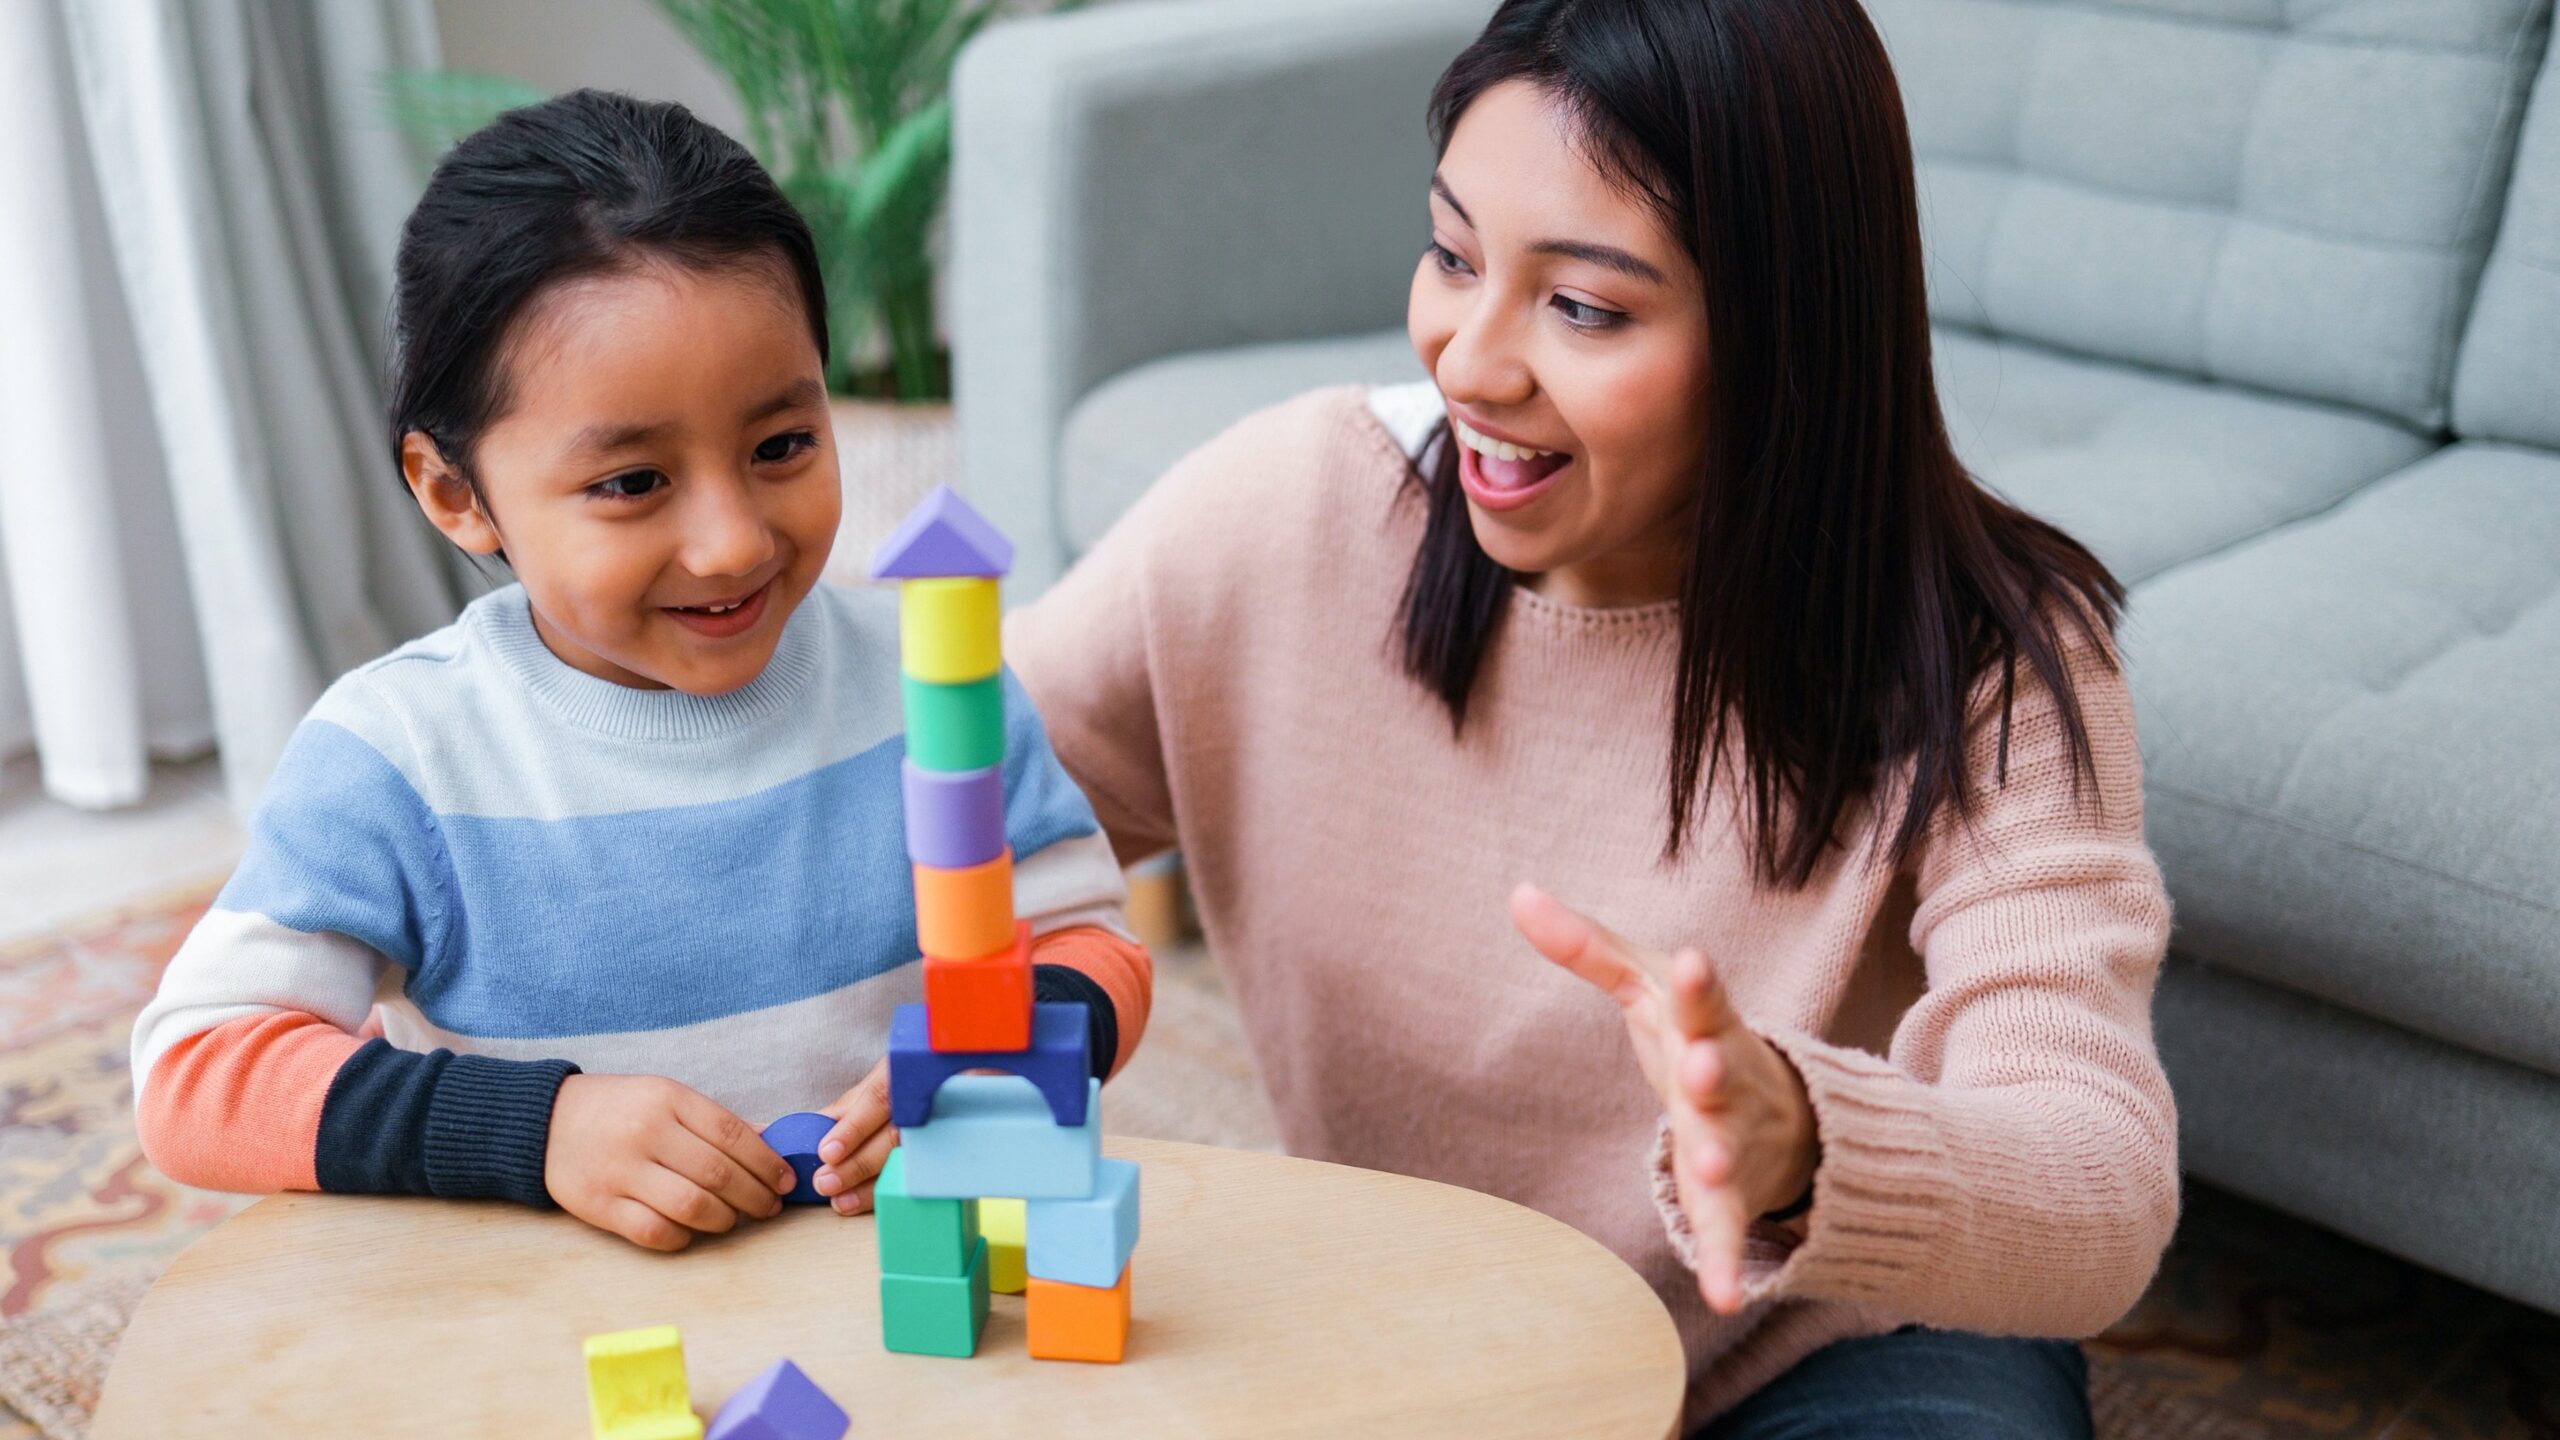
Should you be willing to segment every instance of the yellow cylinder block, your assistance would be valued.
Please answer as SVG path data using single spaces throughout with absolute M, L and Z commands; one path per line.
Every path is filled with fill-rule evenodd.
M 926 682 L 956 684 L 980 680 L 997 673 L 1001 663 L 999 582 L 986 578 L 930 578 L 903 582 L 900 593 L 901 667 L 907 675 Z

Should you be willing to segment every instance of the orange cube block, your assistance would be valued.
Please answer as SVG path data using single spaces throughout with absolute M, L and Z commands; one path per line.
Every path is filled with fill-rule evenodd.
M 1115 1284 L 1107 1288 L 1083 1286 L 1029 1277 L 1026 1288 L 1026 1350 L 1032 1358 L 1117 1363 L 1124 1357 L 1131 1316 L 1131 1265 L 1125 1266 Z
M 927 957 L 957 960 L 994 956 L 1006 951 L 1015 939 L 1012 858 L 1009 848 L 991 861 L 955 870 L 917 864 L 913 869 L 919 949 Z
M 1030 1047 L 1034 1006 L 1034 989 L 1029 922 L 1016 921 L 1012 946 L 999 954 L 970 959 L 949 959 L 928 954 L 923 961 L 923 992 L 930 1048 L 939 1052 L 1021 1051 Z

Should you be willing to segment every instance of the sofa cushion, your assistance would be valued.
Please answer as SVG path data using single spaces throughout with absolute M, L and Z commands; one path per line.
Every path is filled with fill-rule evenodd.
M 1933 343 L 1941 400 L 1959 456 L 1992 488 L 2087 543 L 2127 585 L 2332 505 L 2361 486 L 2404 466 L 2434 446 L 2408 427 L 2353 410 L 2068 356 L 2023 341 L 1995 339 L 1941 328 Z
M 2149 832 L 2177 905 L 2177 948 L 2199 959 L 2546 1072 L 2560 1074 L 2560 453 L 2465 442 L 2367 487 L 2333 512 L 2166 573 L 2135 591 L 2124 642 L 2147 762 Z
M 2374 408 L 2430 427 L 2442 424 L 2454 346 L 2496 215 L 2524 85 L 2541 53 L 2550 0 L 2426 0 L 2422 3 L 2287 4 L 2280 0 L 2087 0 L 2069 5 L 1990 0 L 1869 0 L 1901 81 L 1917 154 L 1933 313 L 1941 319 L 2098 355 Z
M 2462 344 L 2452 395 L 2455 429 L 2467 437 L 2560 446 L 2560 43 L 2550 47 L 2526 115 L 2501 224 Z
M 1313 340 L 1245 346 L 1180 355 L 1134 367 L 1096 387 L 1071 410 L 1060 441 L 1061 529 L 1071 554 L 1081 554 L 1174 462 L 1247 413 L 1311 389 L 1343 383 L 1395 383 L 1423 378 L 1424 373 L 1404 332 L 1400 329 Z

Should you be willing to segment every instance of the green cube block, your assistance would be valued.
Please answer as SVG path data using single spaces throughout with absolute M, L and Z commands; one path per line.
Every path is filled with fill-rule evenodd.
M 938 772 L 976 771 L 1002 763 L 1004 756 L 1004 705 L 999 676 L 957 684 L 923 681 L 901 673 L 907 754 L 920 769 Z
M 880 1270 L 884 1273 L 955 1279 L 966 1275 L 981 1234 L 976 1200 L 914 1197 L 907 1193 L 904 1172 L 904 1149 L 893 1149 L 875 1184 L 874 1201 Z
M 963 1358 L 972 1357 L 989 1312 L 989 1284 L 986 1245 L 982 1239 L 974 1243 L 965 1275 L 954 1277 L 908 1275 L 884 1271 L 881 1276 L 881 1307 L 884 1346 L 890 1352 Z

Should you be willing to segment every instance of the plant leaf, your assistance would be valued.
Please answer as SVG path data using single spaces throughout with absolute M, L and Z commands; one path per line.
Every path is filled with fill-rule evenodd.
M 396 70 L 382 74 L 384 111 L 393 124 L 412 139 L 428 144 L 439 153 L 507 111 L 548 100 L 548 92 L 509 77 L 485 73 L 445 70 Z

